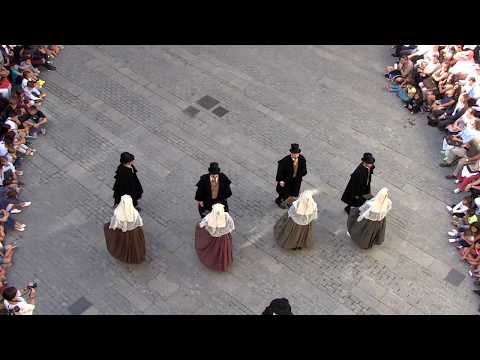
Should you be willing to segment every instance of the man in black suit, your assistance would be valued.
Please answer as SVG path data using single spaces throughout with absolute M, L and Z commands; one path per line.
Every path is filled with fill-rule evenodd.
M 306 159 L 300 154 L 301 150 L 298 144 L 291 144 L 290 154 L 278 161 L 278 165 L 276 179 L 277 183 L 276 190 L 279 196 L 274 200 L 279 207 L 284 209 L 292 203 L 287 203 L 287 199 L 294 197 L 298 197 L 299 195 L 302 179 L 307 174 Z
M 208 174 L 201 175 L 200 179 L 196 185 L 197 189 L 195 196 L 195 200 L 197 200 L 199 213 L 202 218 L 208 214 L 212 210 L 212 206 L 216 203 L 220 203 L 225 206 L 224 211 L 227 212 L 229 211 L 227 200 L 232 194 L 230 186 L 231 182 L 227 176 L 221 172 L 217 162 L 211 162 L 208 170 Z
M 343 209 L 349 214 L 351 207 L 359 207 L 372 197 L 371 192 L 371 179 L 374 168 L 375 159 L 371 153 L 364 153 L 360 164 L 351 175 L 351 177 L 343 194 L 341 200 L 348 205 Z

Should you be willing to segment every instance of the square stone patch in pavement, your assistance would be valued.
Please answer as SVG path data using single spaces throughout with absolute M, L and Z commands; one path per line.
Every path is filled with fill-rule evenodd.
M 219 101 L 208 95 L 206 95 L 196 102 L 198 103 L 199 105 L 208 110 L 219 104 Z
M 228 110 L 221 106 L 215 108 L 212 112 L 219 117 L 222 117 L 229 112 Z
M 91 304 L 85 297 L 81 297 L 73 304 L 68 308 L 71 314 L 75 315 L 79 315 L 81 314 L 91 306 L 92 306 L 92 302 Z
M 192 117 L 196 115 L 200 110 L 199 110 L 193 106 L 188 106 L 183 112 L 188 115 Z
M 452 269 L 448 274 L 445 279 L 446 281 L 455 286 L 459 286 L 466 276 L 455 269 Z

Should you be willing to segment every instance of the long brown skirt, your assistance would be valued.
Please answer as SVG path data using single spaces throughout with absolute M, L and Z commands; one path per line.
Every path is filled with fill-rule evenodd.
M 294 222 L 289 216 L 288 218 L 288 213 L 285 213 L 277 222 L 274 227 L 274 236 L 279 246 L 285 249 L 291 249 L 300 248 L 311 247 L 313 242 L 313 221 L 306 225 L 299 225 Z
M 104 224 L 104 232 L 108 251 L 109 251 L 112 256 L 119 260 L 127 263 L 138 264 L 142 263 L 145 258 L 145 242 L 143 230 L 143 227 L 138 227 L 131 231 L 123 232 L 118 229 L 109 229 L 109 223 Z
M 223 272 L 227 271 L 228 267 L 233 263 L 233 252 L 232 237 L 230 233 L 219 237 L 212 237 L 204 228 L 200 228 L 198 223 L 195 230 L 195 248 L 200 261 L 209 268 L 216 271 Z
M 374 221 L 366 219 L 362 219 L 359 223 L 357 220 L 359 215 L 359 208 L 352 207 L 347 221 L 347 227 L 351 238 L 359 247 L 363 249 L 367 249 L 372 248 L 374 244 L 379 245 L 384 242 L 386 223 L 386 217 L 380 221 Z

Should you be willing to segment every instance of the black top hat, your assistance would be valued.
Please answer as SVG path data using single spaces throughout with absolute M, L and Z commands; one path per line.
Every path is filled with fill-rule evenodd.
M 293 153 L 301 153 L 301 149 L 299 148 L 299 144 L 294 143 L 292 144 L 291 145 L 290 152 Z
M 361 160 L 366 163 L 369 164 L 373 164 L 375 163 L 375 159 L 371 153 L 364 153 L 362 158 Z
M 209 167 L 208 170 L 209 174 L 218 174 L 220 173 L 220 169 L 218 163 L 216 162 L 212 162 Z
M 277 298 L 272 301 L 268 307 L 264 310 L 263 315 L 293 315 L 291 311 L 291 307 L 287 298 Z

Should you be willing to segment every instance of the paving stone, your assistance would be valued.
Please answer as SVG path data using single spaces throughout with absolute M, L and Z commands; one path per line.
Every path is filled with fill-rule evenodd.
M 79 315 L 83 313 L 92 305 L 85 297 L 81 297 L 73 304 L 72 304 L 69 308 L 70 313 L 74 315 Z
M 228 110 L 221 106 L 217 106 L 212 112 L 213 113 L 219 117 L 223 117 L 225 115 L 229 112 Z
M 455 286 L 459 286 L 462 282 L 465 279 L 466 275 L 460 272 L 455 269 L 452 269 L 448 274 L 444 280 Z
M 206 95 L 197 101 L 197 104 L 208 110 L 212 108 L 219 103 L 219 101 L 208 95 Z
M 196 114 L 200 112 L 200 110 L 199 110 L 193 106 L 189 106 L 184 110 L 184 114 L 185 113 L 190 116 L 192 117 L 196 115 Z

